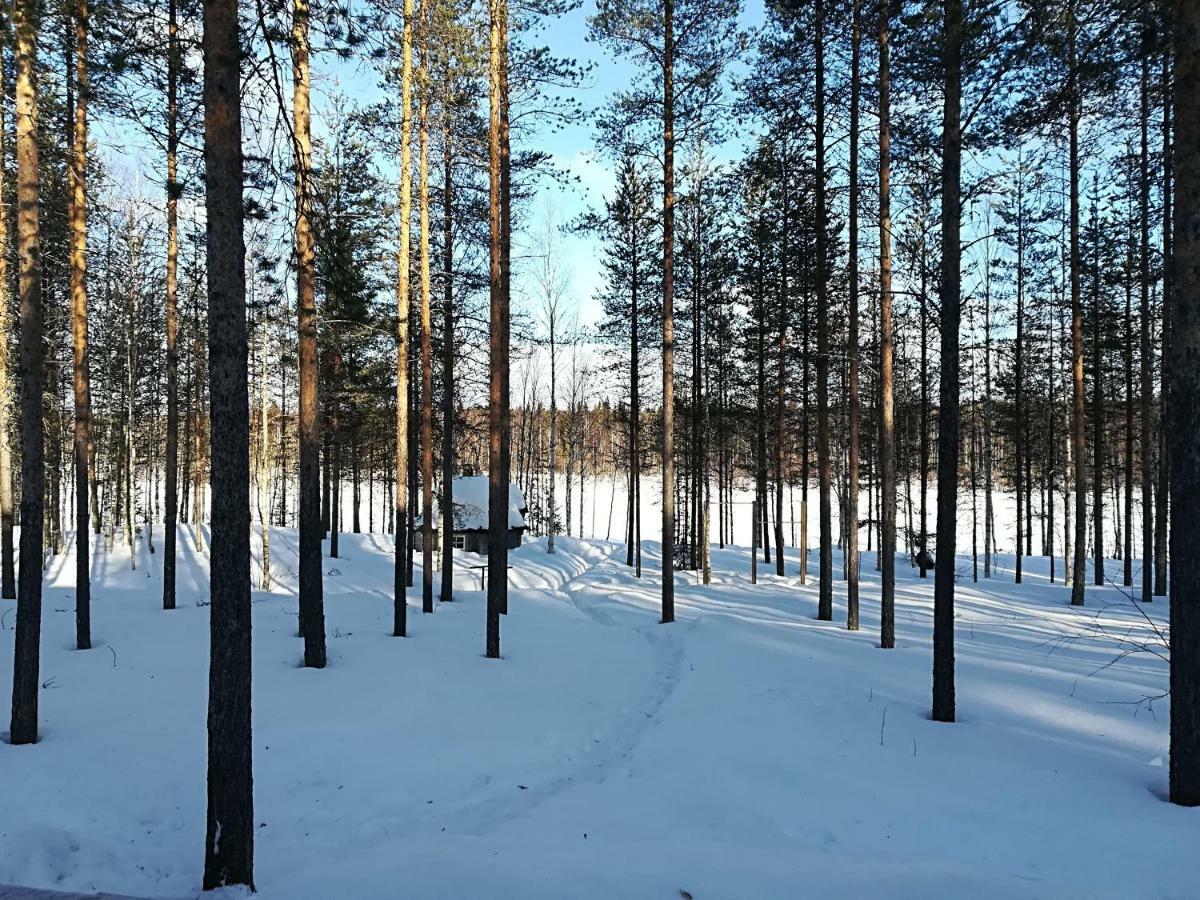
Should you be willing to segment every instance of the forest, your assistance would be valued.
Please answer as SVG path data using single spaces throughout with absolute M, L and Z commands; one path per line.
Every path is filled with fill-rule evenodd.
M 0 663 L 11 671 L 11 719 L 0 752 L 0 898 L 20 888 L 181 897 L 228 889 L 280 896 L 758 897 L 816 895 L 1162 896 L 1187 894 L 1200 800 L 1200 439 L 1200 1 L 1154 0 L 10 0 L 0 12 Z

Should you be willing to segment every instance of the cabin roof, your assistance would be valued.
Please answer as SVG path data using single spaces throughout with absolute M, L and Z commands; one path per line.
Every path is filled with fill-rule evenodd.
M 488 500 L 489 480 L 487 476 L 466 476 L 453 479 L 454 531 L 481 531 L 488 529 Z M 508 525 L 509 529 L 525 527 L 526 502 L 519 485 L 509 482 L 509 496 Z M 434 526 L 440 522 L 440 497 L 434 503 Z M 423 525 L 423 516 L 418 515 L 414 523 L 418 526 Z

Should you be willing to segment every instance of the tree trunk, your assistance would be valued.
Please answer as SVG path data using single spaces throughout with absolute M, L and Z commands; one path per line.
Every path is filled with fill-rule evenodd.
M 557 358 L 556 335 L 556 313 L 551 310 L 549 318 L 550 380 L 549 389 L 550 394 L 548 440 L 548 476 L 549 509 L 547 531 L 547 553 L 553 553 L 556 528 L 556 469 L 558 436 L 557 427 L 558 412 L 556 398 Z
M 1124 510 L 1125 526 L 1123 530 L 1123 587 L 1133 586 L 1133 501 L 1135 445 L 1134 434 L 1133 344 L 1134 338 L 1132 307 L 1134 250 L 1132 214 L 1131 210 L 1130 233 L 1127 243 L 1124 321 L 1123 325 L 1124 339 L 1123 355 L 1124 369 Z
M 1079 226 L 1079 124 L 1081 116 L 1077 76 L 1075 2 L 1071 0 L 1068 14 L 1069 44 L 1068 77 L 1069 125 L 1069 178 L 1070 282 L 1072 317 L 1072 374 L 1073 394 L 1071 430 L 1075 485 L 1075 521 L 1071 605 L 1084 605 L 1084 577 L 1086 558 L 1086 504 L 1087 482 L 1085 427 L 1083 328 Z
M 1200 97 L 1200 1 L 1175 0 L 1175 134 L 1173 164 L 1175 183 L 1175 207 L 1167 325 L 1170 331 L 1167 402 L 1172 515 L 1171 527 L 1170 664 L 1171 715 L 1170 728 L 1170 801 L 1184 806 L 1200 806 L 1200 556 L 1194 552 L 1195 537 L 1200 525 L 1200 371 Z
M 1024 396 L 1024 309 L 1025 264 L 1024 169 L 1022 156 L 1019 152 L 1017 162 L 1017 189 L 1016 193 L 1017 215 L 1016 232 L 1017 246 L 1016 275 L 1016 325 L 1014 355 L 1014 396 L 1015 468 L 1016 528 L 1014 552 L 1015 558 L 1015 583 L 1021 583 L 1023 575 L 1023 468 L 1023 459 L 1026 452 L 1023 402 Z
M 674 353 L 673 284 L 675 192 L 674 151 L 675 138 L 674 55 L 674 0 L 663 0 L 664 43 L 663 50 L 663 299 L 662 307 L 663 327 L 663 394 L 662 493 L 662 601 L 661 620 L 663 624 L 674 622 L 674 416 L 673 379 Z
M 75 505 L 76 557 L 76 636 L 78 649 L 89 649 L 91 645 L 90 615 L 89 476 L 89 454 L 91 409 L 89 382 L 86 275 L 87 253 L 86 171 L 87 151 L 87 105 L 90 92 L 88 66 L 89 9 L 86 0 L 78 0 L 75 9 L 75 95 L 74 128 L 71 163 L 69 171 L 69 220 L 71 233 L 70 274 L 73 348 Z
M 981 451 L 984 481 L 984 578 L 990 578 L 992 573 L 993 534 L 993 483 L 991 426 L 993 413 L 992 402 L 992 335 L 991 312 L 991 245 L 989 240 L 985 242 L 984 279 L 984 382 L 983 419 L 981 425 Z
M 1158 515 L 1155 522 L 1154 596 L 1166 596 L 1169 533 L 1170 495 L 1169 457 L 1164 415 L 1160 420 L 1159 439 L 1160 452 L 1155 500 Z M 1170 54 L 1164 52 L 1162 70 L 1163 117 L 1162 123 L 1163 161 L 1163 189 L 1162 252 L 1164 273 L 1171 272 L 1172 262 L 1172 128 L 1171 124 L 1172 86 Z M 1167 403 L 1171 336 L 1170 317 L 1166 313 L 1170 305 L 1171 284 L 1169 274 L 1164 279 L 1163 296 L 1162 365 L 1160 373 L 1160 406 L 1164 411 Z
M 410 551 L 409 538 L 407 474 L 409 466 L 409 364 L 411 181 L 412 27 L 414 0 L 404 0 L 402 34 L 401 105 L 401 152 L 400 157 L 396 302 L 397 309 L 396 408 L 394 468 L 395 474 L 394 514 L 395 518 L 394 603 L 393 635 L 399 637 L 407 636 L 407 618 L 406 587 L 408 583 L 407 566 Z
M 433 473 L 431 300 L 429 196 L 429 90 L 425 84 L 431 52 L 428 35 L 422 37 L 418 77 L 418 82 L 423 85 L 418 100 L 418 194 L 420 291 L 421 417 L 422 543 L 422 609 L 424 613 L 433 613 Z M 423 24 L 428 24 L 427 15 L 423 13 Z
M 934 653 L 932 719 L 941 722 L 955 722 L 954 593 L 959 449 L 959 359 L 961 228 L 961 51 L 963 36 L 963 0 L 946 0 L 944 7 L 944 63 L 945 83 L 942 140 L 942 264 L 941 291 L 941 357 L 938 442 L 937 527 L 935 569 L 933 649 Z
M 43 349 L 39 213 L 40 191 L 38 155 L 36 57 L 38 12 L 36 0 L 15 0 L 13 7 L 13 32 L 15 36 L 18 278 L 20 334 L 20 350 L 22 478 L 19 576 L 14 655 L 10 742 L 14 745 L 36 743 L 38 739 L 38 704 L 42 601 L 42 580 L 44 469 L 43 464 Z
M 894 610 L 896 490 L 894 400 L 894 337 L 892 285 L 890 194 L 890 16 L 891 0 L 880 0 L 879 49 L 879 191 L 880 233 L 881 419 L 879 461 L 881 484 L 880 516 L 881 598 L 881 647 L 887 649 L 895 647 L 895 614 Z
M 260 345 L 260 361 L 259 462 L 258 481 L 256 494 L 260 529 L 262 590 L 269 591 L 271 586 L 270 533 L 270 480 L 272 476 L 273 464 L 271 453 L 269 418 L 269 370 L 267 318 L 264 310 L 261 326 Z
M 452 133 L 450 113 L 446 111 L 443 132 L 443 352 L 442 455 L 442 578 L 440 590 L 440 601 L 452 602 L 454 585 L 453 566 L 454 553 L 453 532 L 455 445 L 454 412 L 454 379 L 453 372 L 455 351 L 453 293 L 454 289 L 453 194 L 453 178 Z M 447 75 L 445 104 L 451 104 L 451 87 Z
M 859 288 L 858 252 L 858 149 L 860 66 L 861 0 L 854 0 L 852 18 L 851 45 L 851 83 L 849 135 L 849 233 L 848 390 L 847 537 L 846 563 L 847 567 L 847 626 L 849 630 L 859 630 L 859 559 L 858 542 L 860 441 L 859 352 L 858 292 Z
M 1153 546 L 1154 526 L 1152 405 L 1153 401 L 1152 364 L 1152 335 L 1153 321 L 1150 306 L 1150 190 L 1148 121 L 1150 114 L 1149 83 L 1149 22 L 1144 18 L 1142 25 L 1142 59 L 1140 85 L 1139 217 L 1140 223 L 1140 421 L 1141 447 L 1141 490 L 1143 506 L 1142 529 L 1142 600 L 1147 603 L 1153 599 Z
M 8 340 L 0 341 L 0 598 L 13 599 L 17 597 L 14 551 L 13 480 L 9 428 L 12 400 L 11 372 L 8 345 Z M 9 229 L 8 208 L 6 204 L 0 206 L 0 334 L 8 335 L 10 330 L 8 259 L 9 255 Z M 5 147 L 7 132 L 4 104 L 0 102 L 0 160 L 7 159 Z M 0 196 L 5 196 L 5 167 L 0 164 Z M 2 67 L 0 67 L 0 96 L 4 96 Z
M 320 467 L 321 429 L 319 406 L 319 375 L 316 301 L 315 296 L 315 241 L 312 228 L 312 157 L 309 62 L 309 0 L 294 0 L 292 30 L 293 101 L 296 225 L 299 413 L 298 417 L 299 447 L 299 629 L 304 641 L 304 660 L 307 667 L 323 668 L 326 662 L 321 545 L 323 527 L 320 505 L 321 474 Z
M 817 439 L 819 494 L 819 586 L 818 619 L 832 621 L 832 561 L 831 472 L 828 389 L 829 346 L 827 266 L 825 128 L 824 8 L 822 0 L 816 0 L 814 11 L 815 107 L 815 194 L 816 264 L 815 268 L 817 317 L 817 392 L 818 420 Z
M 210 431 L 212 500 L 210 611 L 211 650 L 208 720 L 208 805 L 204 889 L 243 884 L 253 889 L 253 812 L 251 709 L 251 611 L 249 481 L 249 421 L 243 227 L 243 199 L 238 18 L 235 0 L 204 0 L 204 89 L 210 405 L 214 424 Z
M 178 39 L 177 0 L 168 0 L 167 97 L 167 146 L 166 223 L 167 227 L 166 286 L 167 425 L 165 456 L 165 497 L 163 579 L 163 608 L 168 611 L 176 607 L 176 552 L 179 492 L 178 442 L 179 438 L 178 379 L 178 204 L 180 189 L 177 179 L 178 123 L 178 82 L 182 59 Z
M 485 655 L 489 658 L 500 658 L 500 616 L 506 606 L 507 582 L 507 534 L 510 485 L 505 449 L 509 429 L 507 396 L 509 355 L 505 332 L 508 313 L 503 269 L 502 180 L 503 148 L 502 123 L 502 57 L 504 45 L 502 32 L 506 21 L 505 0 L 488 0 L 489 23 L 489 213 L 490 259 L 489 276 L 490 298 L 489 344 L 490 354 L 489 406 L 489 487 L 488 586 L 486 616 Z
M 766 197 L 760 195 L 758 213 L 756 241 L 757 258 L 756 283 L 757 351 L 757 394 L 756 511 L 756 519 L 762 519 L 752 523 L 757 544 L 760 527 L 762 532 L 761 540 L 765 562 L 770 562 L 770 542 L 765 528 L 767 494 L 765 367 L 766 302 L 765 287 L 767 259 L 765 213 Z
M 1098 199 L 1092 206 L 1092 229 L 1096 242 L 1094 249 L 1092 312 L 1093 316 L 1092 342 L 1093 370 L 1093 507 L 1094 583 L 1098 586 L 1104 585 L 1103 532 L 1104 517 L 1103 506 L 1103 464 L 1104 460 L 1103 423 L 1103 379 L 1101 345 L 1101 319 L 1099 237 Z M 1098 179 L 1094 177 L 1094 193 L 1098 198 Z

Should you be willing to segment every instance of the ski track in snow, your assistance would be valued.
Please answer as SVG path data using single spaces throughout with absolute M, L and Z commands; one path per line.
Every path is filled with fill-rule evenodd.
M 619 716 L 597 726 L 593 731 L 590 744 L 573 754 L 565 767 L 549 778 L 511 790 L 461 804 L 451 810 L 423 816 L 420 820 L 402 825 L 397 833 L 404 835 L 429 830 L 480 836 L 528 813 L 545 802 L 581 784 L 602 782 L 631 758 L 643 734 L 656 723 L 658 714 L 678 684 L 684 662 L 686 622 L 678 628 L 664 629 L 657 624 L 634 626 L 621 624 L 589 602 L 581 602 L 581 594 L 599 592 L 614 602 L 620 602 L 616 592 L 606 590 L 597 577 L 612 565 L 618 547 L 612 544 L 602 558 L 553 588 L 511 588 L 527 595 L 534 592 L 559 595 L 591 620 L 603 627 L 633 630 L 646 640 L 658 661 L 651 689 L 625 705 Z M 491 787 L 492 781 L 490 777 L 480 781 L 480 788 Z

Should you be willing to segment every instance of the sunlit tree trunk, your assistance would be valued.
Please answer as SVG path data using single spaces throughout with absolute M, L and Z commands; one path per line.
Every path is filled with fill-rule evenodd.
M 16 584 L 14 538 L 13 480 L 9 428 L 12 400 L 12 377 L 7 341 L 0 341 L 0 598 L 9 599 L 16 598 Z M 0 205 L 0 334 L 8 334 L 10 329 L 8 260 L 9 254 L 9 221 L 7 205 Z M 7 130 L 4 103 L 0 103 L 0 160 L 7 158 L 5 149 Z M 0 164 L 0 196 L 5 196 L 5 167 Z M 3 67 L 0 67 L 0 96 L 4 96 Z
M 166 298 L 167 426 L 165 456 L 165 497 L 163 579 L 163 609 L 170 610 L 176 607 L 176 550 L 179 494 L 178 479 L 179 400 L 178 395 L 178 205 L 180 190 L 177 179 L 178 131 L 178 83 L 182 57 L 179 46 L 177 0 L 168 0 L 167 94 L 166 113 L 166 157 L 167 173 L 166 196 Z
M 411 178 L 412 35 L 414 0 L 404 0 L 401 54 L 401 116 L 397 272 L 396 296 L 397 310 L 396 407 L 394 464 L 395 478 L 394 514 L 395 518 L 395 551 L 393 581 L 393 635 L 403 638 L 407 632 L 407 612 L 406 589 L 409 582 L 408 563 L 410 552 L 410 524 L 408 519 L 409 419 L 408 413 L 410 400 L 409 373 Z
M 9 740 L 13 745 L 38 742 L 38 705 L 42 599 L 43 506 L 44 488 L 43 447 L 43 358 L 40 228 L 39 221 L 40 186 L 39 182 L 36 61 L 38 22 L 37 0 L 14 0 L 12 9 L 16 75 L 15 108 L 16 125 L 18 281 L 20 336 L 21 430 L 21 518 L 19 575 L 14 647 L 12 710 Z
M 502 235 L 502 77 L 503 31 L 505 23 L 505 0 L 489 0 L 489 115 L 488 138 L 489 167 L 490 305 L 489 339 L 490 359 L 489 386 L 489 486 L 488 579 L 486 615 L 485 653 L 488 658 L 500 658 L 500 617 L 506 605 L 507 583 L 507 541 L 509 486 L 510 475 L 505 463 L 504 446 L 508 441 L 507 372 L 509 357 L 505 331 L 508 312 L 503 278 Z
M 428 80 L 430 51 L 429 20 L 424 14 L 418 80 L 421 87 L 418 103 L 418 190 L 420 293 L 421 421 L 422 541 L 422 608 L 424 613 L 433 613 L 433 490 L 432 373 L 431 315 L 429 149 L 429 91 Z
M 442 547 L 440 600 L 447 603 L 453 600 L 454 523 L 453 519 L 454 495 L 455 435 L 454 410 L 454 367 L 455 347 L 453 295 L 454 291 L 453 188 L 453 150 L 451 121 L 448 109 L 452 102 L 450 80 L 447 75 L 444 101 L 447 106 L 443 128 L 443 190 L 442 197 L 443 235 L 442 272 L 443 296 L 443 361 L 442 446 Z
M 86 284 L 87 250 L 86 167 L 87 157 L 87 111 L 90 90 L 88 64 L 89 10 L 86 0 L 78 0 L 74 10 L 75 46 L 75 99 L 73 143 L 69 173 L 70 284 L 73 349 L 75 503 L 76 561 L 76 639 L 79 650 L 91 648 L 90 603 L 89 453 L 91 413 L 88 349 L 88 306 Z
M 321 543 L 323 529 L 320 506 L 320 462 L 321 428 L 319 413 L 319 379 L 317 323 L 315 292 L 315 243 L 312 226 L 312 159 L 309 54 L 309 0 L 294 0 L 292 24 L 293 125 L 296 217 L 295 236 L 297 279 L 297 340 L 299 399 L 298 429 L 299 447 L 299 630 L 304 640 L 304 660 L 307 667 L 322 668 L 326 662 Z

